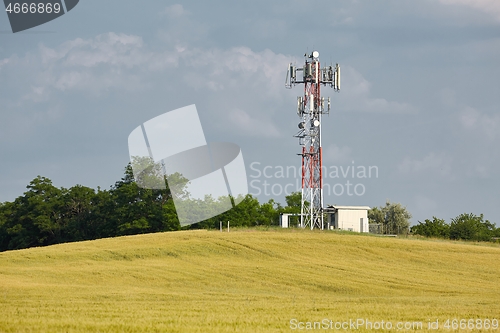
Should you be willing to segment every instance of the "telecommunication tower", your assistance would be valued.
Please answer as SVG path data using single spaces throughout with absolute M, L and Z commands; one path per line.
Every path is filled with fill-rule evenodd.
M 305 54 L 305 64 L 301 69 L 290 63 L 289 65 L 285 85 L 287 89 L 297 84 L 304 84 L 304 95 L 297 98 L 297 113 L 301 120 L 299 124 L 299 132 L 295 135 L 298 139 L 303 151 L 299 154 L 302 158 L 302 189 L 301 212 L 301 228 L 305 227 L 324 229 L 323 212 L 323 188 L 321 135 L 322 115 L 330 113 L 330 98 L 327 99 L 327 108 L 325 108 L 325 99 L 321 96 L 320 87 L 329 85 L 336 91 L 340 91 L 340 69 L 339 65 L 320 68 L 319 51 L 313 51 L 310 55 Z M 298 72 L 302 72 L 302 78 L 297 77 Z

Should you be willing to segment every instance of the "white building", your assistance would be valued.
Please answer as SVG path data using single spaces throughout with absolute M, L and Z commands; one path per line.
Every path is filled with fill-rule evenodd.
M 298 226 L 300 223 L 300 214 L 282 213 L 281 212 L 279 223 L 280 221 L 280 226 L 283 228 L 288 228 L 292 225 L 294 225 Z M 295 222 L 294 220 L 291 224 L 290 217 L 295 217 Z
M 371 207 L 365 206 L 344 206 L 332 205 L 324 208 L 324 213 L 326 214 L 327 218 L 325 222 L 325 228 L 330 229 L 336 229 L 357 232 L 362 232 L 369 233 L 369 226 L 367 214 Z M 300 223 L 300 214 L 292 214 L 282 213 L 280 216 L 280 226 L 284 228 L 288 228 L 292 225 L 298 226 Z M 293 217 L 293 222 L 289 220 Z
M 344 206 L 332 205 L 325 208 L 324 211 L 327 215 L 327 225 L 329 229 L 337 229 L 358 232 L 369 232 L 369 226 L 367 214 L 371 207 L 365 206 Z

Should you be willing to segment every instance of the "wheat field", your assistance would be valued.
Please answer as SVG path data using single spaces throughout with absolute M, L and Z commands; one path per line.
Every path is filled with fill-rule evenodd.
M 185 231 L 122 237 L 0 253 L 0 332 L 324 332 L 379 332 L 383 331 L 436 332 L 479 331 L 479 322 L 484 332 L 500 332 L 492 320 L 500 320 L 500 247 L 496 245 L 379 237 L 346 233 L 271 229 L 239 229 L 228 232 L 210 231 Z M 475 323 L 473 327 L 460 330 L 460 319 Z

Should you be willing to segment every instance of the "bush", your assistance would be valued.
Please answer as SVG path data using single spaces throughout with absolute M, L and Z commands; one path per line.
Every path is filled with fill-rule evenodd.
M 428 219 L 425 220 L 425 224 L 419 221 L 419 224 L 412 227 L 410 231 L 414 234 L 430 237 L 445 238 L 450 238 L 450 226 L 442 219 L 437 218 L 433 217 L 432 221 Z
M 375 223 L 383 225 L 383 234 L 407 234 L 409 229 L 410 224 L 409 219 L 411 219 L 411 214 L 407 211 L 406 207 L 404 207 L 399 203 L 392 203 L 387 201 L 385 206 L 381 206 L 380 208 L 374 207 L 368 211 L 368 215 L 369 223 Z
M 455 239 L 479 241 L 490 241 L 492 237 L 496 234 L 498 229 L 496 229 L 494 224 L 491 223 L 487 220 L 483 221 L 483 213 L 479 217 L 471 213 L 469 214 L 462 214 L 452 220 L 450 226 L 450 238 Z

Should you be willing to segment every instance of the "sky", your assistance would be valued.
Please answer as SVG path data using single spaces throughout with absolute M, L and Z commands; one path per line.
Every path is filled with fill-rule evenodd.
M 265 202 L 271 199 L 283 203 L 285 195 L 297 188 L 300 146 L 296 137 L 300 120 L 296 113 L 296 98 L 304 92 L 301 85 L 286 90 L 285 81 L 288 63 L 303 66 L 304 54 L 317 50 L 323 65 L 339 63 L 342 71 L 341 91 L 322 87 L 323 97 L 331 97 L 332 110 L 322 121 L 325 204 L 380 206 L 388 201 L 402 203 L 412 215 L 412 225 L 435 216 L 449 221 L 461 213 L 484 214 L 485 218 L 500 225 L 497 209 L 500 203 L 500 82 L 500 4 L 497 0 L 263 1 L 159 1 L 82 0 L 73 10 L 55 20 L 23 32 L 12 34 L 6 12 L 0 13 L 0 201 L 11 201 L 24 193 L 29 182 L 38 175 L 50 178 L 55 186 L 68 188 L 77 184 L 106 190 L 122 177 L 129 158 L 127 137 L 137 126 L 161 114 L 192 104 L 196 105 L 207 142 L 234 142 L 240 146 L 245 162 L 250 193 Z

